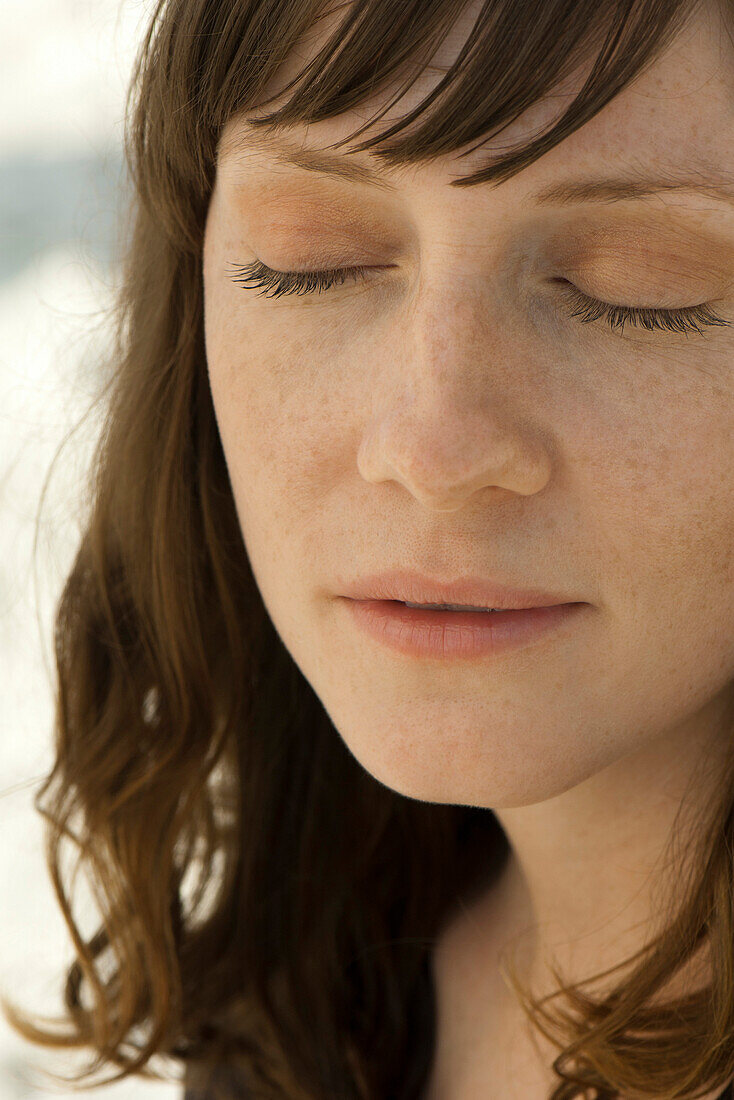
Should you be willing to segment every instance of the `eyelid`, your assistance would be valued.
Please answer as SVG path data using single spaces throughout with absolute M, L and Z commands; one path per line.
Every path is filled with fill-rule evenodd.
M 623 335 L 625 323 L 636 329 L 677 332 L 687 335 L 692 332 L 704 335 L 698 324 L 705 327 L 728 326 L 733 323 L 712 313 L 713 302 L 705 302 L 694 306 L 669 308 L 619 305 L 588 295 L 568 279 L 556 277 L 548 281 L 564 285 L 563 295 L 575 305 L 577 309 L 569 316 L 582 319 L 580 323 L 590 323 L 604 319 L 613 332 L 618 327 Z M 259 260 L 243 267 L 238 267 L 231 277 L 236 281 L 243 275 L 245 282 L 260 280 L 255 286 L 265 288 L 265 297 L 272 297 L 266 291 L 275 290 L 275 297 L 285 294 L 319 296 L 342 285 L 346 280 L 359 281 L 369 280 L 368 271 L 383 271 L 386 267 L 353 267 L 296 271 L 283 271 L 270 268 Z
M 380 272 L 394 265 L 388 265 L 379 268 L 364 266 L 329 268 L 319 268 L 295 271 L 286 271 L 272 268 L 257 260 L 247 265 L 230 265 L 236 268 L 230 277 L 236 282 L 241 282 L 244 289 L 264 288 L 259 295 L 267 298 L 293 294 L 310 297 L 324 296 L 311 293 L 321 285 L 325 290 L 331 290 L 336 282 L 336 289 L 348 280 L 371 280 L 368 272 L 376 270 Z M 248 288 L 244 284 L 254 281 L 256 286 Z M 303 284 L 313 289 L 297 289 Z M 272 295 L 266 292 L 272 289 L 277 292 Z
M 626 322 L 636 330 L 677 332 L 686 335 L 696 332 L 700 335 L 705 335 L 699 324 L 707 328 L 719 326 L 729 326 L 733 323 L 713 313 L 714 302 L 704 302 L 696 305 L 683 307 L 651 307 L 618 305 L 587 295 L 572 283 L 567 283 L 565 297 L 577 307 L 570 315 L 575 318 L 581 318 L 581 323 L 590 323 L 604 318 L 613 332 L 618 328 L 623 335 Z
M 697 212 L 692 223 L 681 219 L 670 220 L 669 211 L 651 208 L 645 211 L 644 218 L 633 217 L 627 212 L 607 211 L 602 222 L 597 216 L 585 215 L 564 223 L 546 239 L 542 247 L 548 262 L 557 262 L 571 277 L 604 268 L 615 262 L 624 275 L 640 261 L 641 271 L 649 271 L 651 264 L 665 268 L 667 264 L 678 264 L 676 274 L 696 284 L 705 280 L 707 286 L 717 285 L 726 288 L 732 282 L 734 251 L 734 222 L 730 223 L 719 214 L 704 218 Z

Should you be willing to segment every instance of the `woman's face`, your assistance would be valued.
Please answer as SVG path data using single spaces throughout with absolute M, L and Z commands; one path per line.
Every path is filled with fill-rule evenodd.
M 385 172 L 394 190 L 318 176 L 253 151 L 254 132 L 241 117 L 226 128 L 206 228 L 204 264 L 206 350 L 212 395 L 245 544 L 264 603 L 281 638 L 358 762 L 386 786 L 421 800 L 497 807 L 523 805 L 550 798 L 657 737 L 705 722 L 734 685 L 734 50 L 714 6 L 704 7 L 666 54 L 586 125 L 529 168 L 501 184 L 458 189 L 448 186 L 559 116 L 587 72 L 568 84 L 569 93 L 540 104 L 464 161 L 452 155 L 418 168 Z M 429 660 L 398 653 L 358 629 L 343 596 L 347 583 L 398 567 L 450 581 L 469 574 L 520 587 L 537 587 L 589 605 L 563 628 L 521 648 L 469 660 Z M 711 313 L 733 323 L 687 333 L 578 320 L 566 295 L 570 283 L 590 298 L 630 306 L 675 309 L 711 303 Z M 368 267 L 367 280 L 308 294 L 270 296 L 234 280 L 233 268 L 259 262 L 281 271 Z M 540 202 L 541 190 L 603 177 L 689 179 L 691 187 L 631 199 Z M 376 110 L 377 99 L 354 113 L 294 131 L 296 144 L 321 149 L 351 132 Z M 433 61 L 445 69 L 457 54 L 479 9 L 472 5 Z M 383 120 L 384 128 L 417 103 L 440 79 L 429 71 Z

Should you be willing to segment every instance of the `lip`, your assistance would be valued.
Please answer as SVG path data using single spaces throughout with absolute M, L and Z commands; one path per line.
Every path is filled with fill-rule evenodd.
M 405 656 L 437 660 L 441 662 L 493 657 L 546 640 L 564 624 L 575 622 L 588 604 L 576 603 L 490 612 L 460 612 L 411 609 L 396 601 L 362 600 L 346 600 L 345 605 L 349 610 L 356 625 L 374 640 Z
M 377 574 L 368 575 L 351 584 L 344 584 L 340 594 L 349 599 L 360 601 L 371 600 L 408 602 L 422 604 L 453 604 L 484 608 L 512 610 L 546 607 L 564 604 L 586 603 L 571 595 L 550 593 L 538 588 L 521 588 L 500 584 L 474 576 L 467 576 L 451 582 L 443 582 L 409 570 L 395 570 Z

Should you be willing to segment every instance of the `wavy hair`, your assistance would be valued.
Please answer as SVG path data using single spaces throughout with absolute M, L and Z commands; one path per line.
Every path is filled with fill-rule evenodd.
M 126 109 L 125 156 L 133 188 L 120 209 L 120 284 L 111 315 L 114 338 L 102 392 L 104 423 L 90 466 L 78 548 L 55 609 L 54 763 L 33 803 L 44 819 L 46 865 L 76 956 L 63 978 L 64 1016 L 34 1021 L 2 997 L 4 1018 L 24 1039 L 48 1048 L 89 1050 L 93 1058 L 77 1076 L 53 1078 L 83 1091 L 130 1076 L 172 1081 L 165 1067 L 200 1066 L 214 1089 L 218 1065 L 237 1066 L 243 1089 L 266 1100 L 418 1100 L 426 1087 L 437 1037 L 430 950 L 458 905 L 490 886 L 508 859 L 508 842 L 492 810 L 410 800 L 375 780 L 352 756 L 273 627 L 251 571 L 239 526 L 208 384 L 203 328 L 202 241 L 222 128 L 236 113 L 261 107 L 265 86 L 306 33 L 328 13 L 342 16 L 320 52 L 285 89 L 293 94 L 280 110 L 255 120 L 269 131 L 336 117 L 409 72 L 409 88 L 466 6 L 466 0 L 211 0 L 156 0 L 134 64 Z M 734 1073 L 733 775 L 726 796 L 700 835 L 698 850 L 660 934 L 624 965 L 633 970 L 596 997 L 561 985 L 575 1013 L 552 1012 L 521 990 L 530 1018 L 559 1048 L 549 1100 L 674 1097 L 724 1086 Z M 520 172 L 588 121 L 659 56 L 699 8 L 693 0 L 486 0 L 465 48 L 432 93 L 400 122 L 360 145 L 391 166 L 422 163 L 498 133 L 589 61 L 588 78 L 555 125 L 452 187 L 496 184 Z M 710 985 L 685 997 L 656 1003 L 654 997 L 706 943 L 712 963 Z M 75 875 L 82 869 L 99 908 L 97 931 L 85 939 L 73 910 Z M 73 874 L 61 868 L 64 838 L 77 850 Z M 731 38 L 734 1 L 721 10 Z

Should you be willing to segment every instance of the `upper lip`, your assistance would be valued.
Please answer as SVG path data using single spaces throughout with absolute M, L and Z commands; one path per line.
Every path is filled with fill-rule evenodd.
M 523 609 L 579 602 L 585 602 L 535 588 L 519 588 L 500 584 L 475 576 L 467 576 L 451 582 L 445 582 L 407 570 L 395 570 L 366 576 L 351 584 L 345 585 L 342 594 L 354 600 L 392 600 L 422 604 L 454 604 L 477 607 L 505 609 Z

